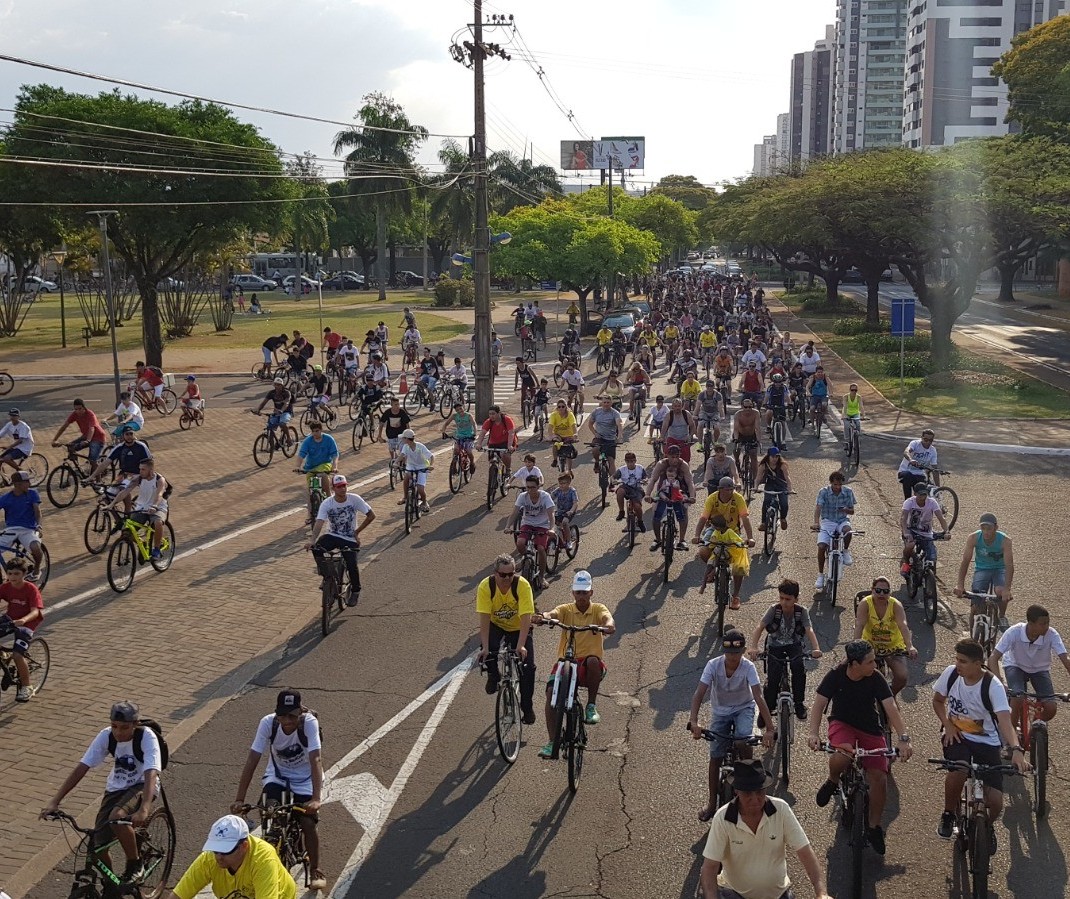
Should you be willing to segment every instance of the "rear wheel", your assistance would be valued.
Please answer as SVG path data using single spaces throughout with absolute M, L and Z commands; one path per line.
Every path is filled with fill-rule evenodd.
M 1046 814 L 1046 781 L 1048 766 L 1048 732 L 1046 726 L 1034 724 L 1030 734 L 1030 762 L 1033 768 L 1034 794 L 1034 810 L 1035 816 L 1038 821 Z
M 37 571 L 37 578 L 36 585 L 39 591 L 43 591 L 49 578 L 51 565 L 50 560 L 50 554 L 45 543 L 41 541 L 40 546 L 42 555 L 42 559 Z
M 22 470 L 31 474 L 30 485 L 33 489 L 42 485 L 45 481 L 48 474 L 49 466 L 47 458 L 41 453 L 33 452 L 23 461 Z
M 583 712 L 578 703 L 574 703 L 570 716 L 572 720 L 570 739 L 568 746 L 568 778 L 569 788 L 572 793 L 577 792 L 582 772 L 586 740 L 585 726 L 583 720 Z
M 496 492 L 498 488 L 498 482 L 500 474 L 497 464 L 491 461 L 488 465 L 488 476 L 486 500 L 487 511 L 492 510 Z
M 351 435 L 351 440 L 354 451 L 359 451 L 365 438 L 369 436 L 366 431 L 366 421 L 362 416 L 354 422 Z
M 776 505 L 770 504 L 763 517 L 765 529 L 763 536 L 763 552 L 767 559 L 771 559 L 775 546 L 778 524 L 778 510 Z
M 607 467 L 604 463 L 600 463 L 598 477 L 599 484 L 601 495 L 601 503 L 603 510 L 608 505 L 608 488 L 609 480 Z
M 730 601 L 729 572 L 723 565 L 718 567 L 715 583 L 715 596 L 718 608 L 718 630 L 717 635 L 719 639 L 723 634 L 723 629 L 724 615 Z
M 860 432 L 856 427 L 852 427 L 851 432 L 851 446 L 849 454 L 849 458 L 857 468 L 860 461 Z
M 715 591 L 715 606 L 716 610 L 715 617 L 715 635 L 719 639 L 724 635 L 724 627 L 725 611 L 727 606 L 726 602 L 722 600 L 721 595 Z
M 114 514 L 98 506 L 88 517 L 84 527 L 84 543 L 88 552 L 93 555 L 98 555 L 106 549 L 112 535 L 116 529 L 116 520 Z
M 115 592 L 122 593 L 129 589 L 134 580 L 137 564 L 136 559 L 137 551 L 131 539 L 127 536 L 122 536 L 111 548 L 107 562 L 107 577 L 110 585 Z
M 79 475 L 68 463 L 63 463 L 51 472 L 47 480 L 46 488 L 49 499 L 57 508 L 67 508 L 74 502 L 77 497 L 79 489 Z
M 975 813 L 970 820 L 969 828 L 968 853 L 972 890 L 971 896 L 975 899 L 988 899 L 988 884 L 990 853 L 989 831 L 990 827 L 987 817 L 984 813 Z
M 173 390 L 169 388 L 165 388 L 156 402 L 157 409 L 163 414 L 169 415 L 173 413 L 177 406 L 177 397 Z
M 166 804 L 155 809 L 146 822 L 144 826 L 136 831 L 136 839 L 139 855 L 144 864 L 146 872 L 138 891 L 142 899 L 158 899 L 163 893 L 172 867 L 175 845 L 175 827 L 172 815 Z
M 560 544 L 556 529 L 551 529 L 546 550 L 546 564 L 548 573 L 552 574 L 557 572 L 563 548 Z
M 408 486 L 406 490 L 404 510 L 405 533 L 410 534 L 417 515 L 415 498 L 416 496 L 416 490 L 415 477 Z
M 272 438 L 265 433 L 258 436 L 255 440 L 253 446 L 253 456 L 255 464 L 261 468 L 265 468 L 270 464 L 274 450 L 274 443 Z
M 169 521 L 164 521 L 164 534 L 160 550 L 162 556 L 158 559 L 150 559 L 150 563 L 157 572 L 162 572 L 168 570 L 174 559 L 176 548 L 174 529 Z
M 792 717 L 793 710 L 787 700 L 779 703 L 778 712 L 778 755 L 780 766 L 780 774 L 785 784 L 789 782 L 789 772 L 791 749 L 791 740 L 793 724 Z
M 449 486 L 452 493 L 457 494 L 462 485 L 462 475 L 459 455 L 454 454 L 449 467 Z
M 0 395 L 5 395 L 13 389 L 14 383 L 13 377 L 8 372 L 0 372 Z
M 840 569 L 839 570 L 840 560 L 837 555 L 833 555 L 829 563 L 830 572 L 827 586 L 826 587 L 831 604 L 835 606 L 837 600 L 838 592 Z
M 924 573 L 922 586 L 924 609 L 924 617 L 926 622 L 931 625 L 934 624 L 937 616 L 937 588 L 935 572 L 932 568 L 927 568 Z
M 518 693 L 514 685 L 510 684 L 504 686 L 498 691 L 495 712 L 495 730 L 500 753 L 505 761 L 510 764 L 516 761 L 521 743 L 523 725 Z
M 851 831 L 851 869 L 852 897 L 862 897 L 863 857 L 866 840 L 866 831 L 868 824 L 868 813 L 867 804 L 864 800 L 865 794 L 859 790 L 854 793 L 853 801 Z
M 321 633 L 323 637 L 327 637 L 331 630 L 332 609 L 334 601 L 335 582 L 333 578 L 325 578 L 324 583 L 321 587 Z
M 50 650 L 47 642 L 40 638 L 35 637 L 30 643 L 26 658 L 30 674 L 30 684 L 34 689 L 35 694 L 43 689 L 50 669 Z
M 947 524 L 947 530 L 949 531 L 953 529 L 959 513 L 959 500 L 955 491 L 949 487 L 940 486 L 932 489 L 931 496 L 940 506 Z

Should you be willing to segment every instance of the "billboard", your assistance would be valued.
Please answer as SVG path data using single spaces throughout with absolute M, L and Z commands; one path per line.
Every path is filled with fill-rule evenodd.
M 589 140 L 567 140 L 561 142 L 561 169 L 568 171 L 589 170 L 597 168 L 592 161 L 594 141 Z
M 592 167 L 596 169 L 645 169 L 645 137 L 604 137 L 600 140 L 593 143 Z

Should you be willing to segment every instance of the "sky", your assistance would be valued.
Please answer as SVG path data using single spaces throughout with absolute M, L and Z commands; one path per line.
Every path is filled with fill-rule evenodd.
M 464 142 L 473 129 L 473 75 L 450 58 L 449 45 L 465 39 L 474 11 L 470 0 L 193 0 L 35 0 L 0 0 L 0 26 L 6 55 L 228 102 L 331 120 L 334 124 L 237 109 L 235 113 L 286 152 L 316 154 L 328 178 L 341 176 L 341 164 L 332 154 L 333 137 L 352 119 L 365 94 L 379 90 L 398 100 L 411 120 L 437 135 L 452 135 Z M 595 6 L 564 0 L 485 0 L 484 17 L 512 13 L 517 27 L 485 30 L 484 40 L 503 44 L 513 59 L 488 63 L 486 78 L 488 146 L 531 155 L 536 164 L 560 165 L 559 141 L 626 134 L 646 137 L 646 169 L 632 173 L 631 185 L 641 189 L 668 174 L 692 175 L 710 185 L 746 176 L 753 163 L 753 145 L 775 130 L 777 114 L 788 110 L 790 56 L 811 48 L 834 18 L 836 0 L 765 0 L 759 5 L 721 0 L 620 0 Z M 8 123 L 20 85 L 42 82 L 93 95 L 113 85 L 0 60 L 0 127 Z M 419 160 L 433 167 L 442 138 L 435 136 L 420 149 Z M 176 103 L 178 99 L 134 90 L 144 96 Z M 582 179 L 589 184 L 599 176 L 595 171 Z

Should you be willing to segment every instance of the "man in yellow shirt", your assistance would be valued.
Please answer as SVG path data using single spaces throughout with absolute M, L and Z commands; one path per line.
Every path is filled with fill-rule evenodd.
M 680 335 L 680 331 L 677 325 L 673 324 L 669 324 L 664 328 L 663 336 L 666 343 L 679 340 Z
M 559 453 L 557 446 L 557 442 L 565 442 L 560 451 L 568 461 L 567 468 L 568 472 L 572 473 L 572 461 L 576 456 L 575 440 L 578 428 L 578 424 L 574 413 L 569 409 L 565 400 L 559 399 L 554 410 L 548 417 L 549 432 L 547 439 L 553 441 L 552 454 L 552 464 L 556 466 Z
M 497 654 L 503 641 L 517 652 L 520 658 L 520 685 L 522 717 L 524 724 L 535 724 L 536 718 L 533 709 L 535 666 L 531 626 L 534 605 L 531 584 L 517 573 L 513 556 L 504 552 L 496 558 L 492 575 L 481 581 L 477 589 L 476 608 L 478 614 L 481 646 L 477 661 L 482 663 L 487 673 L 486 692 L 490 695 L 496 694 L 499 680 Z
M 580 570 L 575 573 L 572 584 L 573 602 L 560 605 L 544 615 L 536 616 L 535 622 L 540 625 L 544 619 L 553 619 L 572 626 L 597 626 L 605 628 L 608 634 L 615 633 L 615 624 L 611 613 L 604 604 L 592 602 L 593 590 L 593 578 L 587 570 Z M 577 686 L 587 688 L 588 700 L 585 710 L 585 724 L 592 725 L 599 723 L 600 717 L 596 707 L 598 689 L 607 669 L 603 660 L 603 634 L 589 631 L 575 634 L 575 659 L 578 666 Z M 553 751 L 554 728 L 558 723 L 551 705 L 551 700 L 558 667 L 556 662 L 547 684 L 545 714 L 549 742 L 537 754 L 542 758 L 551 758 Z M 562 630 L 558 650 L 559 658 L 564 657 L 569 637 L 568 632 Z
M 279 858 L 274 848 L 264 840 L 251 836 L 245 820 L 237 815 L 226 815 L 212 825 L 202 852 L 193 862 L 169 895 L 167 899 L 193 899 L 201 890 L 210 885 L 213 893 L 219 899 L 233 895 L 243 896 L 247 899 L 295 899 L 296 883 Z

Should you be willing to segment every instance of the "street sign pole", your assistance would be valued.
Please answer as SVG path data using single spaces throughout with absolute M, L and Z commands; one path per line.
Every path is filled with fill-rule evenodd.
M 915 299 L 911 297 L 892 298 L 891 335 L 900 337 L 900 407 L 904 406 L 905 396 L 905 338 L 914 335 L 915 315 Z

